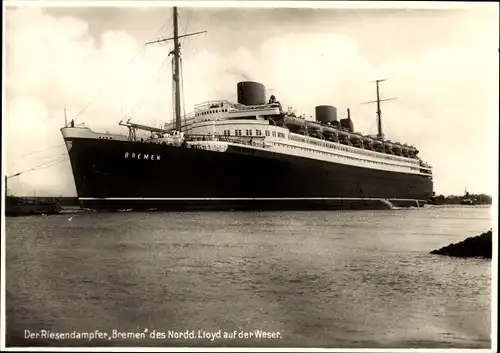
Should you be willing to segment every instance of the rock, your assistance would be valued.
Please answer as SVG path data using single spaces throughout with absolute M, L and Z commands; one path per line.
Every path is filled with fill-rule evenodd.
M 430 254 L 436 254 L 457 257 L 475 257 L 492 258 L 492 230 L 490 229 L 489 231 L 482 234 L 474 237 L 470 237 L 461 242 L 457 243 L 453 243 L 440 249 L 431 251 Z

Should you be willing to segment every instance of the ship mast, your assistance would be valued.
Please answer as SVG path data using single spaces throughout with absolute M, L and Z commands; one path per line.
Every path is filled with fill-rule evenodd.
M 376 100 L 374 101 L 366 102 L 362 104 L 378 103 L 377 104 L 377 122 L 378 130 L 377 137 L 383 139 L 384 135 L 382 131 L 382 116 L 380 103 L 383 101 L 393 100 L 397 98 L 394 98 L 380 99 L 379 87 L 379 83 L 388 80 L 386 79 L 378 79 L 380 80 L 370 81 L 376 83 Z
M 180 132 L 181 130 L 181 105 L 180 72 L 180 47 L 178 31 L 178 18 L 177 7 L 174 7 L 173 10 L 174 44 L 173 57 L 173 81 L 175 86 L 174 99 L 175 108 L 174 108 L 176 123 L 176 130 Z
M 148 42 L 145 44 L 150 44 L 164 42 L 168 41 L 173 39 L 174 43 L 174 49 L 170 53 L 173 57 L 173 69 L 172 76 L 174 87 L 174 112 L 176 124 L 176 130 L 180 132 L 181 130 L 181 81 L 180 74 L 181 52 L 181 48 L 179 38 L 191 36 L 199 34 L 206 33 L 206 31 L 201 31 L 183 35 L 178 35 L 178 12 L 177 7 L 173 7 L 173 32 L 174 36 L 170 38 L 161 39 L 153 41 Z

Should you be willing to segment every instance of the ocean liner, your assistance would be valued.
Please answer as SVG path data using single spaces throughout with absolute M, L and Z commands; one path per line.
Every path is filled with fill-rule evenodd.
M 149 42 L 154 43 L 173 40 L 173 75 L 175 121 L 161 128 L 120 121 L 120 125 L 128 128 L 128 134 L 118 135 L 93 131 L 84 125 L 75 125 L 74 120 L 60 129 L 68 150 L 78 197 L 82 207 L 99 210 L 288 210 L 375 209 L 397 207 L 423 206 L 433 194 L 432 168 L 418 157 L 419 150 L 413 146 L 390 141 L 382 133 L 379 87 L 380 80 L 376 81 L 378 130 L 378 135 L 364 135 L 356 132 L 348 109 L 346 118 L 338 119 L 336 107 L 329 105 L 315 106 L 315 121 L 308 120 L 289 109 L 284 109 L 274 95 L 267 98 L 265 86 L 261 83 L 251 81 L 235 82 L 237 93 L 237 103 L 224 100 L 206 102 L 196 105 L 192 114 L 181 116 L 180 38 L 198 34 L 203 32 L 179 35 L 177 8 L 173 8 L 173 37 Z M 149 138 L 139 139 L 136 134 L 139 129 L 151 133 Z

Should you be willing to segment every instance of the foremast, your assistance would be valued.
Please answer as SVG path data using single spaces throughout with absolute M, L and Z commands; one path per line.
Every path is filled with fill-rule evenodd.
M 177 7 L 173 7 L 173 14 L 174 50 L 170 53 L 173 54 L 173 70 L 174 98 L 174 112 L 176 124 L 176 130 L 180 132 L 181 130 L 181 93 L 180 70 L 180 55 L 181 57 L 178 29 L 178 14 Z
M 173 37 L 169 38 L 166 38 L 148 42 L 145 44 L 151 44 L 165 42 L 171 40 L 174 42 L 174 49 L 168 54 L 173 56 L 172 63 L 172 72 L 173 90 L 174 100 L 173 98 L 174 113 L 176 125 L 176 130 L 180 133 L 182 122 L 181 114 L 182 116 L 181 107 L 182 82 L 181 73 L 181 47 L 179 39 L 185 37 L 206 33 L 206 31 L 195 32 L 183 35 L 179 35 L 178 30 L 178 11 L 177 7 L 173 7 Z

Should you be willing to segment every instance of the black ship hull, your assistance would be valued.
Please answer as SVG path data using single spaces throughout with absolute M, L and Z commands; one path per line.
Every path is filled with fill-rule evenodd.
M 423 206 L 432 194 L 432 178 L 428 176 L 379 170 L 334 163 L 255 149 L 250 147 L 230 145 L 226 151 L 222 152 L 157 144 L 88 138 L 66 138 L 77 191 L 81 207 L 99 210 L 234 210 L 385 209 L 393 207 Z

